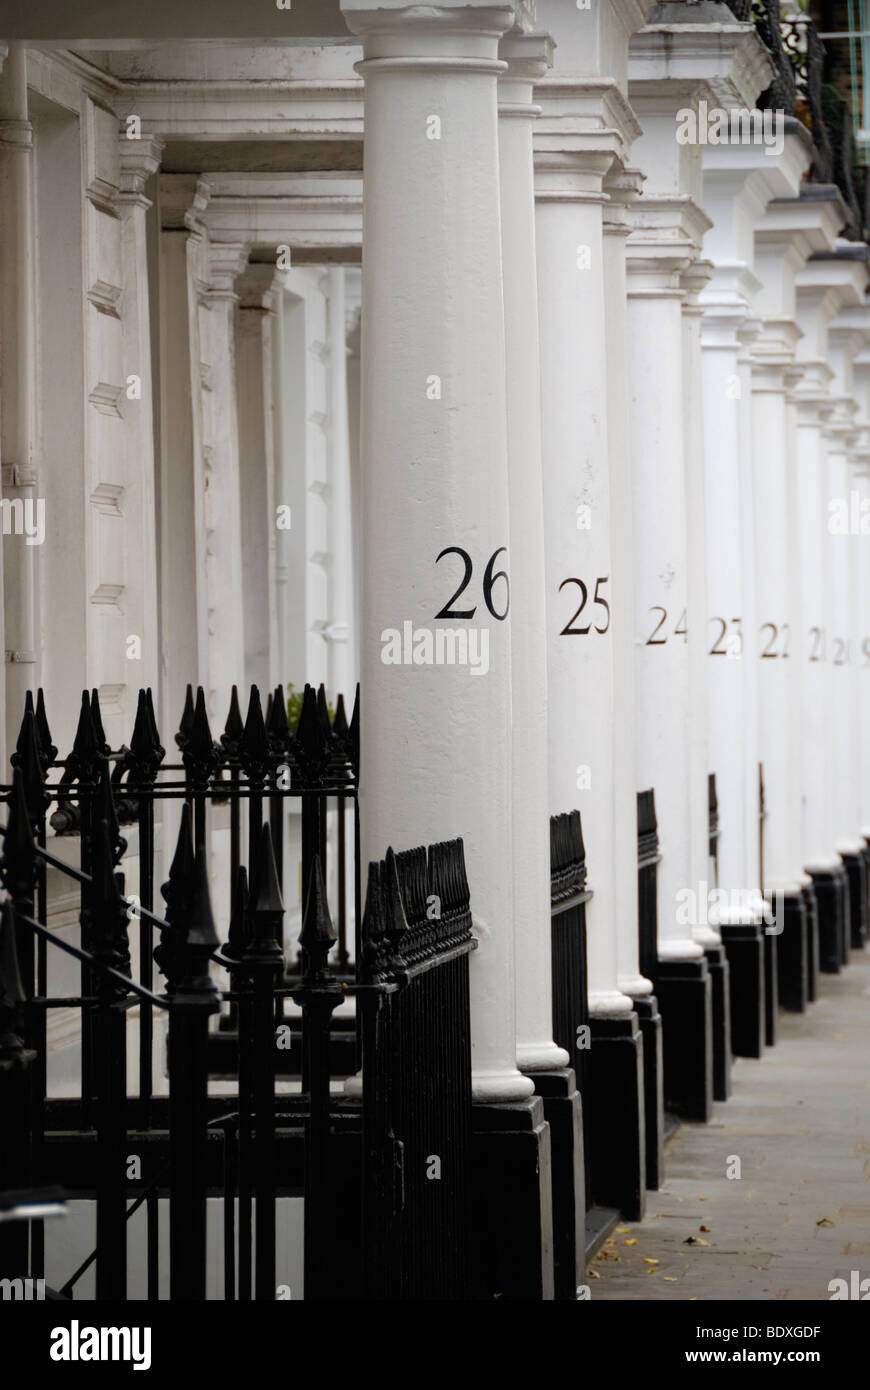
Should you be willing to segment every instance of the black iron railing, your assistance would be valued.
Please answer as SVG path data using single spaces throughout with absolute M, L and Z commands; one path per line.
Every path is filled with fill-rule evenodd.
M 650 789 L 637 793 L 638 853 L 638 902 L 639 966 L 641 976 L 652 981 L 655 988 L 658 976 L 657 927 L 658 893 L 657 873 L 660 860 L 654 790 Z
M 709 773 L 708 778 L 708 854 L 713 866 L 714 877 L 713 887 L 718 889 L 718 846 L 720 830 L 719 823 L 719 812 L 715 773 Z
M 168 1196 L 170 1298 L 196 1301 L 206 1296 L 206 1198 L 223 1197 L 224 1298 L 270 1300 L 276 1297 L 276 1199 L 305 1196 L 305 1298 L 334 1297 L 335 1248 L 341 1248 L 345 1296 L 465 1298 L 469 1287 L 467 1187 L 470 1114 L 470 1047 L 467 955 L 474 946 L 461 840 L 416 850 L 371 867 L 365 923 L 357 910 L 354 951 L 335 928 L 325 885 L 327 800 L 355 812 L 358 712 L 348 727 L 340 700 L 331 722 L 324 697 L 306 686 L 299 726 L 290 732 L 280 689 L 264 718 L 254 689 L 243 725 L 235 692 L 223 743 L 212 742 L 202 691 L 189 697 L 178 738 L 182 767 L 166 765 L 148 693 L 141 692 L 132 746 L 113 752 L 105 742 L 96 694 L 85 694 L 71 757 L 57 763 L 42 700 L 28 700 L 9 786 L 0 873 L 6 894 L 0 924 L 0 1192 L 57 1184 L 96 1203 L 96 1247 L 60 1286 L 61 1297 L 71 1297 L 94 1264 L 98 1299 L 124 1298 L 131 1260 L 146 1268 L 148 1298 L 158 1298 L 164 1253 L 159 1237 L 158 1204 Z M 82 1022 L 80 1085 L 74 1099 L 52 1098 L 46 1084 L 46 1019 L 50 1009 L 78 1008 Z M 301 797 L 304 899 L 298 958 L 287 966 L 280 851 L 286 805 Z M 212 910 L 207 861 L 213 806 L 230 804 L 232 900 L 228 939 L 221 945 Z M 330 1026 L 338 1004 L 357 995 L 362 1067 L 361 1100 L 330 1093 L 336 1078 Z M 0 1223 L 0 1278 L 44 1277 L 44 1224 L 36 1220 Z M 155 803 L 181 801 L 180 825 L 161 916 L 153 910 Z M 119 808 L 140 830 L 139 978 L 134 978 Z M 210 1086 L 211 1018 L 232 1010 L 238 1085 L 221 1095 Z M 79 944 L 50 928 L 45 872 L 49 868 L 80 889 Z M 71 955 L 82 968 L 79 993 L 51 996 L 48 951 Z M 300 1040 L 297 1089 L 277 1089 L 276 1060 L 290 1018 Z M 154 1092 L 155 1015 L 168 1019 L 168 1094 Z M 132 1037 L 140 1047 L 137 1094 L 127 1095 L 127 1046 Z M 59 838 L 77 835 L 80 866 L 58 858 Z M 134 1242 L 129 1219 L 145 1206 L 145 1240 Z M 374 1210 L 389 1214 L 364 1245 Z M 46 815 L 53 802 L 55 841 L 46 839 Z M 128 1175 L 130 1153 L 141 1155 L 141 1173 Z M 336 906 L 341 913 L 347 876 L 339 875 Z M 152 977 L 152 957 L 166 984 L 161 994 Z M 247 852 L 243 855 L 242 806 L 247 801 Z M 225 970 L 230 987 L 218 988 L 214 966 Z M 56 784 L 46 780 L 52 766 L 63 772 Z M 127 1022 L 138 1006 L 138 1031 Z M 443 1261 L 430 1258 L 443 1242 Z
M 593 895 L 587 884 L 586 860 L 580 813 L 575 811 L 550 817 L 551 886 L 551 953 L 553 1032 L 554 1041 L 567 1051 L 576 1074 L 579 1093 L 587 1102 L 590 1094 L 589 1082 L 590 1034 L 588 995 L 586 906 Z M 592 1145 L 585 1134 L 584 1153 L 586 1172 L 586 1191 L 590 1190 L 589 1163 Z M 587 1104 L 583 1111 L 584 1131 L 589 1123 L 590 1108 Z

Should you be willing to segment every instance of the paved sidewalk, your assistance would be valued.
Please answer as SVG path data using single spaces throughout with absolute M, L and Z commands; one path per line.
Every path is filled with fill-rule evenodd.
M 684 1124 L 666 1148 L 664 1188 L 648 1195 L 647 1214 L 642 1224 L 623 1222 L 591 1265 L 590 1290 L 592 1301 L 630 1299 L 829 1300 L 828 1281 L 858 1271 L 861 1278 L 870 1278 L 870 952 L 852 953 L 849 967 L 840 976 L 822 976 L 820 999 L 803 1015 L 781 1014 L 779 1041 L 760 1061 L 737 1059 L 732 1072 L 733 1093 L 727 1103 L 716 1104 L 710 1125 Z M 740 1160 L 740 1179 L 725 1176 L 735 1157 Z

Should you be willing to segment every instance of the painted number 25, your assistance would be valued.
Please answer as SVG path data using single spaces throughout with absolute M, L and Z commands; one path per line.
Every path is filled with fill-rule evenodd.
M 575 585 L 579 588 L 581 596 L 580 604 L 564 628 L 560 631 L 560 635 L 588 635 L 593 625 L 591 621 L 585 626 L 574 626 L 586 606 L 588 595 L 588 589 L 584 581 L 578 578 L 567 578 L 559 585 L 559 593 L 568 585 Z M 611 611 L 607 599 L 600 594 L 600 587 L 610 581 L 608 576 L 596 577 L 593 603 L 603 608 L 605 615 L 604 625 L 595 624 L 594 630 L 602 635 L 609 630 L 611 615 Z

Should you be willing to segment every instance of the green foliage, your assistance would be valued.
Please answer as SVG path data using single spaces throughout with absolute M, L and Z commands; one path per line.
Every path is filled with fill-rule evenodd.
M 295 733 L 297 728 L 302 709 L 303 699 L 303 692 L 297 690 L 293 683 L 288 683 L 287 712 L 288 721 L 291 733 Z M 327 701 L 327 705 L 330 721 L 334 721 L 335 711 L 332 701 Z

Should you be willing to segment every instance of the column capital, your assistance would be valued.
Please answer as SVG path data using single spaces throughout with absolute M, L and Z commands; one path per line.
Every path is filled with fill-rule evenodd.
M 629 253 L 642 255 L 671 254 L 678 248 L 683 255 L 693 258 L 700 252 L 704 235 L 712 225 L 711 220 L 700 206 L 687 194 L 648 195 L 644 192 L 631 209 L 632 234 L 628 246 Z
M 603 214 L 603 225 L 605 234 L 628 237 L 632 230 L 630 212 L 641 195 L 645 176 L 640 170 L 614 163 L 606 175 L 604 182 L 604 191 L 608 198 Z
M 681 106 L 707 97 L 724 107 L 751 107 L 776 75 L 772 58 L 754 28 L 737 20 L 725 4 L 716 4 L 722 19 L 711 22 L 710 5 L 706 6 L 703 19 L 695 22 L 692 8 L 686 4 L 666 3 L 655 8 L 653 20 L 632 36 L 629 52 L 629 81 L 631 97 L 665 99 Z
M 145 182 L 159 170 L 165 142 L 157 136 L 145 135 L 133 141 L 122 134 L 119 138 L 119 155 L 121 186 L 118 201 L 123 205 L 136 205 L 147 209 L 152 202 L 144 196 Z
M 533 102 L 534 83 L 541 78 L 552 64 L 555 43 L 549 34 L 541 33 L 521 34 L 512 31 L 500 40 L 498 58 L 506 63 L 506 70 L 499 74 L 499 117 L 538 117 L 542 108 Z
M 166 230 L 186 230 L 196 235 L 203 235 L 205 230 L 202 218 L 211 196 L 211 184 L 205 179 L 194 175 L 161 173 L 160 178 L 160 208 L 162 227 Z
M 208 248 L 208 262 L 209 288 L 207 294 L 208 302 L 237 299 L 236 282 L 246 268 L 250 251 L 250 243 L 235 243 L 211 242 Z
M 13 119 L 0 119 L 0 147 L 5 147 L 13 151 L 28 153 L 33 149 L 33 126 L 29 120 Z
M 535 196 L 537 202 L 579 202 L 606 203 L 609 199 L 603 188 L 605 178 L 613 162 L 613 155 L 597 149 L 577 149 L 566 151 L 539 148 L 535 139 L 533 153 Z
M 496 58 L 498 40 L 519 22 L 524 26 L 528 23 L 528 7 L 524 0 L 505 0 L 501 4 L 486 0 L 444 0 L 438 5 L 408 4 L 406 0 L 341 0 L 342 13 L 349 30 L 363 39 L 365 57 L 354 67 L 364 76 L 378 70 L 428 71 L 432 72 L 455 68 L 467 71 L 481 70 L 495 74 L 504 70 L 504 64 Z
M 627 165 L 630 148 L 641 135 L 641 127 L 629 102 L 615 77 L 593 75 L 567 75 L 556 71 L 535 85 L 535 98 L 541 105 L 541 114 L 535 132 L 535 152 L 564 153 L 605 150 Z
M 275 292 L 282 286 L 284 279 L 284 272 L 278 269 L 274 262 L 249 262 L 243 268 L 235 287 L 239 302 L 240 309 L 264 312 L 272 312 L 275 308 Z
M 700 295 L 713 276 L 714 268 L 710 260 L 700 259 L 694 259 L 681 274 L 681 283 L 686 292 L 685 307 L 687 311 L 702 315 L 705 309 L 699 302 Z

